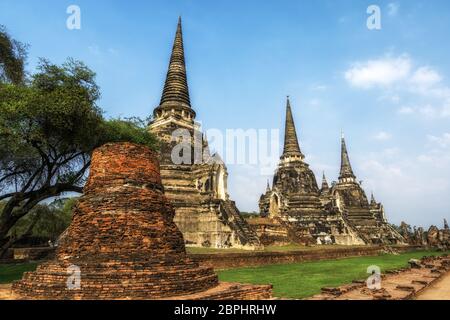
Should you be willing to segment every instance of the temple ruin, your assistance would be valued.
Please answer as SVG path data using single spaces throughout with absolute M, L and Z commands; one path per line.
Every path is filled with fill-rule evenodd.
M 174 221 L 183 233 L 187 246 L 197 246 L 219 248 L 237 247 L 247 249 L 254 249 L 260 247 L 260 242 L 256 234 L 242 217 L 239 211 L 227 192 L 227 168 L 218 154 L 210 154 L 207 140 L 195 120 L 197 114 L 191 106 L 188 87 L 184 54 L 182 27 L 180 18 L 178 24 L 166 79 L 160 103 L 153 113 L 153 120 L 148 129 L 162 141 L 161 150 L 161 172 L 163 184 L 167 195 L 174 207 L 176 213 Z M 183 157 L 182 161 L 178 163 L 172 158 L 175 151 L 177 157 Z M 185 147 L 179 151 L 180 144 Z
M 377 202 L 372 194 L 370 204 L 365 192 L 356 177 L 351 166 L 344 136 L 341 137 L 341 166 L 339 180 L 331 189 L 330 205 L 337 208 L 344 218 L 357 232 L 360 238 L 367 244 L 397 244 L 404 243 L 405 239 L 387 221 L 385 214 L 383 205 Z
M 269 184 L 259 202 L 261 216 L 266 219 L 254 220 L 253 225 L 261 238 L 268 242 L 279 242 L 283 240 L 281 235 L 285 235 L 285 242 L 299 242 L 306 243 L 329 244 L 333 243 L 350 245 L 363 244 L 397 244 L 405 242 L 403 237 L 392 227 L 387 222 L 382 204 L 376 202 L 373 195 L 370 204 L 365 193 L 353 172 L 350 162 L 344 137 L 341 141 L 341 166 L 339 182 L 330 187 L 324 174 L 320 190 L 313 172 L 309 169 L 309 165 L 304 161 L 305 157 L 300 149 L 292 113 L 290 102 L 288 97 L 286 111 L 284 150 L 278 168 L 275 173 L 272 188 Z
M 407 243 L 411 245 L 424 246 L 428 246 L 446 249 L 450 248 L 450 229 L 446 219 L 444 219 L 443 226 L 442 230 L 436 226 L 432 226 L 425 232 L 424 228 L 415 226 L 412 228 L 406 222 L 402 221 L 399 230 L 400 234 L 403 236 Z
M 146 147 L 129 143 L 106 144 L 94 151 L 89 178 L 84 190 L 84 194 L 79 200 L 74 210 L 72 223 L 61 240 L 54 259 L 39 265 L 36 271 L 24 273 L 23 279 L 13 284 L 13 293 L 22 299 L 173 299 L 181 296 L 185 299 L 263 299 L 271 297 L 271 286 L 260 286 L 220 283 L 212 268 L 201 266 L 189 258 L 186 253 L 183 236 L 173 221 L 175 213 L 164 193 L 159 170 L 158 155 Z
M 339 211 L 334 207 L 322 202 L 328 187 L 323 183 L 323 190 L 319 189 L 315 176 L 307 163 L 299 145 L 290 102 L 287 98 L 284 147 L 279 165 L 274 175 L 272 189 L 268 183 L 265 194 L 261 196 L 259 204 L 260 213 L 263 218 L 252 222 L 260 237 L 264 239 L 266 243 L 293 242 L 306 244 L 327 243 L 333 243 L 351 245 L 364 243 L 353 228 L 343 218 Z M 285 239 L 280 238 L 281 230 L 285 230 Z

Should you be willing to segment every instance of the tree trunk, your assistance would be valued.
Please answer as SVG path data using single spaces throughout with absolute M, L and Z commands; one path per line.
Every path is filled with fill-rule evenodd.
M 8 239 L 1 245 L 0 250 L 0 259 L 3 259 L 5 256 L 8 250 L 16 241 L 13 237 L 8 237 Z
M 13 244 L 8 236 L 9 231 L 14 227 L 18 220 L 25 216 L 37 205 L 41 202 L 47 199 L 58 196 L 65 192 L 73 192 L 82 193 L 83 189 L 75 184 L 84 174 L 89 167 L 90 163 L 89 161 L 77 174 L 78 178 L 71 183 L 59 183 L 49 186 L 45 186 L 39 189 L 25 193 L 18 193 L 8 200 L 0 215 L 0 257 L 5 254 L 7 249 Z
M 16 243 L 18 242 L 25 237 L 32 235 L 32 232 L 34 227 L 39 220 L 40 217 L 37 213 L 34 218 L 30 224 L 25 232 L 21 235 L 17 237 L 15 236 L 5 237 L 8 239 L 1 245 L 0 250 L 0 259 L 4 257 L 9 249 Z

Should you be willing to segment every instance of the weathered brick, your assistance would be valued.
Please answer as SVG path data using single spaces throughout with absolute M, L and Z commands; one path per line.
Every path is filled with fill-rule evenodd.
M 13 283 L 13 291 L 17 296 L 27 299 L 157 299 L 180 296 L 185 296 L 207 292 L 192 298 L 256 299 L 261 298 L 269 298 L 271 294 L 271 286 L 244 286 L 240 285 L 240 289 L 230 289 L 226 286 L 217 291 L 218 279 L 212 268 L 200 266 L 186 255 L 183 236 L 173 221 L 174 211 L 164 194 L 159 171 L 159 165 L 157 155 L 146 147 L 128 143 L 106 144 L 93 152 L 90 175 L 82 196 L 74 210 L 73 221 L 61 238 L 55 259 L 41 264 L 35 272 L 24 273 L 23 280 Z M 81 288 L 77 290 L 68 290 L 66 283 L 69 277 L 68 268 L 72 265 L 79 266 L 81 273 Z

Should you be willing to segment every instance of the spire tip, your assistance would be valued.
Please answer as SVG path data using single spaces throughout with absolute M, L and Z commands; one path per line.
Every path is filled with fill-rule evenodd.
M 286 107 L 285 133 L 284 145 L 283 158 L 290 156 L 298 156 L 304 160 L 304 157 L 300 149 L 299 145 L 295 126 L 292 113 L 290 101 L 288 96 Z
M 162 96 L 160 102 L 160 106 L 167 104 L 172 104 L 176 103 L 191 107 L 186 72 L 182 31 L 181 20 L 181 15 L 178 19 L 178 24 L 174 39 L 170 61 Z

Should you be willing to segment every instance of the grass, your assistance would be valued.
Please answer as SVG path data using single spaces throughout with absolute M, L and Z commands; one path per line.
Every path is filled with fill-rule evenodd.
M 21 279 L 24 272 L 30 271 L 34 271 L 39 263 L 33 262 L 29 263 L 13 264 L 0 265 L 0 284 L 4 284 L 11 283 L 12 281 Z
M 376 265 L 380 267 L 383 273 L 388 270 L 398 269 L 406 266 L 409 259 L 414 258 L 418 259 L 424 256 L 439 255 L 443 254 L 442 252 L 430 251 L 417 251 L 415 252 L 405 253 L 398 255 L 382 255 L 378 256 L 346 258 L 337 260 L 330 260 L 316 261 L 288 264 L 241 268 L 223 270 L 218 272 L 220 281 L 259 284 L 273 284 L 274 288 L 274 296 L 281 298 L 302 299 L 320 293 L 321 287 L 333 287 L 349 283 L 353 280 L 358 279 L 365 279 L 369 276 L 366 272 L 369 266 Z M 28 263 L 0 265 L 0 284 L 12 283 L 12 281 L 21 279 L 23 272 L 30 271 L 34 271 L 38 263 Z
M 256 284 L 273 284 L 274 288 L 274 296 L 281 298 L 301 299 L 312 296 L 319 293 L 322 287 L 334 287 L 349 283 L 357 279 L 361 280 L 365 279 L 369 276 L 366 272 L 368 267 L 374 265 L 379 266 L 383 272 L 389 270 L 398 269 L 407 266 L 408 260 L 414 258 L 418 259 L 424 256 L 441 255 L 443 252 L 427 251 L 417 251 L 415 252 L 405 253 L 398 255 L 384 255 L 368 257 L 363 257 L 347 258 L 336 260 L 328 260 L 279 265 L 269 265 L 265 266 L 230 269 L 219 271 L 219 280 L 229 282 L 236 282 Z

